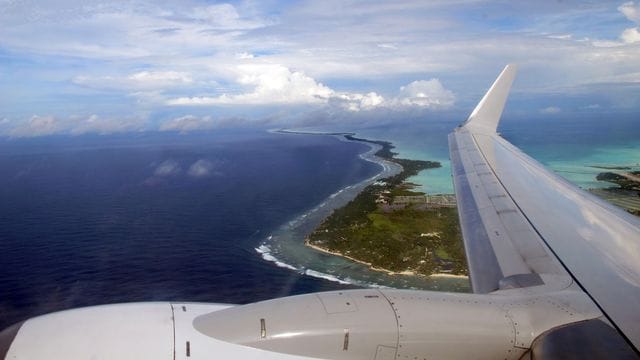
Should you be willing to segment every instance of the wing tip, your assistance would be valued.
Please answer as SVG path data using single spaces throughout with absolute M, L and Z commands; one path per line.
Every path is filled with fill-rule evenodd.
M 468 125 L 473 128 L 479 130 L 483 130 L 487 132 L 495 133 L 501 117 L 510 89 L 518 68 L 517 64 L 511 63 L 506 65 L 500 74 L 475 108 L 464 125 Z

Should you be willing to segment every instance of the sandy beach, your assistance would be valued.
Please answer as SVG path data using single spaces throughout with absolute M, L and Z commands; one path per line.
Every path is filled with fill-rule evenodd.
M 306 238 L 305 241 L 305 246 L 306 246 L 323 253 L 341 257 L 345 258 L 358 263 L 368 266 L 370 270 L 376 271 L 383 272 L 389 275 L 396 275 L 417 276 L 437 278 L 465 279 L 469 277 L 465 275 L 460 275 L 441 273 L 435 273 L 427 276 L 425 275 L 415 273 L 414 271 L 408 270 L 398 272 L 374 266 L 370 263 L 348 256 L 339 252 L 331 251 L 310 243 Z

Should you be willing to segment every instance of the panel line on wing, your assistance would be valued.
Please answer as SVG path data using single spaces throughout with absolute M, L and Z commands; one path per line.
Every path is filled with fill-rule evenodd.
M 472 283 L 474 292 L 488 292 L 498 289 L 503 278 L 530 273 L 567 275 L 546 249 L 544 243 L 521 212 L 498 178 L 490 162 L 482 151 L 478 141 L 484 141 L 491 136 L 473 134 L 466 128 L 456 130 L 450 137 L 452 158 L 456 192 L 466 191 L 471 195 L 458 201 L 459 206 L 476 211 L 475 218 L 482 224 L 481 231 L 463 231 L 465 246 L 469 260 Z M 460 215 L 462 223 L 468 221 L 469 214 L 462 211 Z M 499 268 L 487 273 L 487 265 L 482 262 Z M 486 255 L 487 250 L 493 252 L 494 261 Z M 483 283 L 481 287 L 476 286 L 476 282 Z M 472 260 L 480 255 L 481 260 Z
M 491 146 L 482 146 L 480 142 L 489 142 L 494 141 L 494 137 L 482 134 L 470 134 L 474 141 L 475 145 L 475 150 L 482 156 L 493 175 L 491 179 L 492 185 L 490 189 L 485 188 L 489 193 L 492 189 L 505 196 L 496 196 L 491 200 L 494 208 L 509 240 L 530 272 L 542 274 L 542 273 L 565 274 L 562 268 L 558 266 L 555 257 L 551 257 L 544 240 L 520 208 L 495 172 L 489 160 L 483 150 L 490 151 Z
M 474 293 L 488 293 L 496 289 L 498 283 L 504 276 L 501 271 L 496 257 L 488 237 L 487 232 L 480 216 L 478 205 L 473 198 L 472 187 L 467 178 L 467 170 L 463 165 L 459 140 L 452 133 L 449 137 L 449 142 L 453 176 L 461 228 L 470 276 L 471 285 Z

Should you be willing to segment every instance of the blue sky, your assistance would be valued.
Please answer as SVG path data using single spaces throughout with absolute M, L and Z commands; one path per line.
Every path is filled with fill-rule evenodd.
M 507 110 L 511 116 L 572 116 L 583 113 L 634 114 L 640 110 L 640 3 L 620 1 L 393 1 L 246 1 L 221 2 L 205 1 L 30 1 L 0 0 L 0 135 L 16 137 L 61 134 L 107 133 L 150 130 L 191 131 L 236 125 L 251 126 L 301 126 L 323 122 L 352 121 L 356 124 L 424 115 L 425 119 L 441 116 L 466 116 L 505 64 L 515 62 L 521 67 Z

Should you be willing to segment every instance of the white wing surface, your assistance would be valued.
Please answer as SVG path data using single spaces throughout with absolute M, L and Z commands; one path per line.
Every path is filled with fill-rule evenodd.
M 487 293 L 506 288 L 520 288 L 544 284 L 557 288 L 575 282 L 593 301 L 608 319 L 636 348 L 640 347 L 640 238 L 640 221 L 635 217 L 595 197 L 549 171 L 497 134 L 496 130 L 516 69 L 514 65 L 508 65 L 473 112 L 467 122 L 450 134 L 449 141 L 454 181 L 473 290 L 477 293 Z

